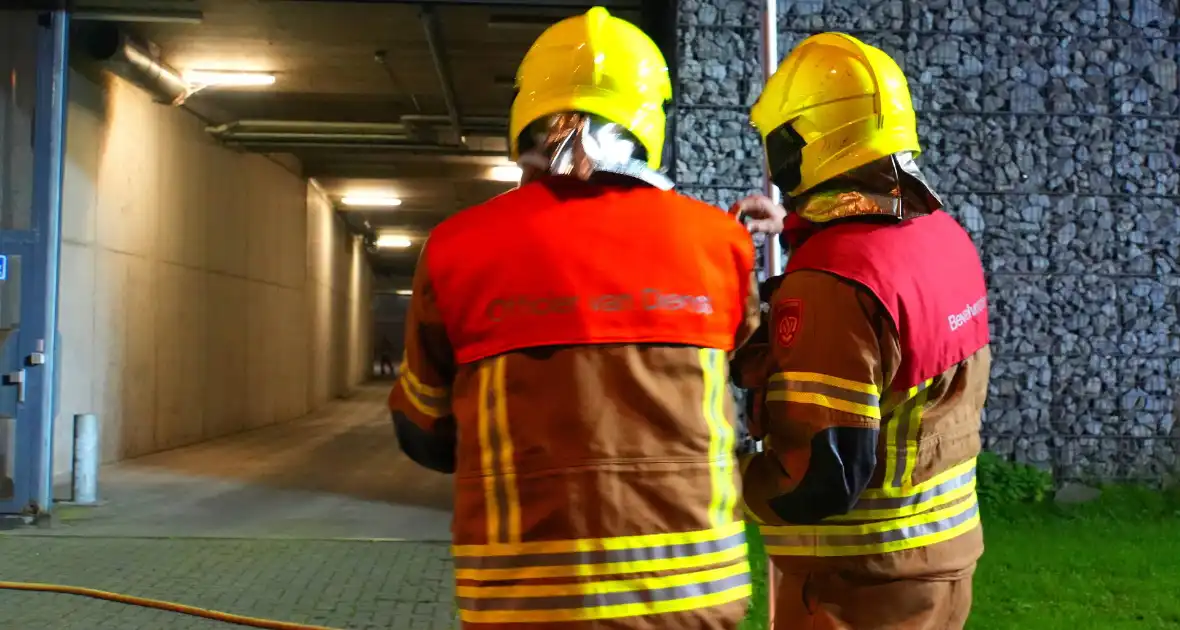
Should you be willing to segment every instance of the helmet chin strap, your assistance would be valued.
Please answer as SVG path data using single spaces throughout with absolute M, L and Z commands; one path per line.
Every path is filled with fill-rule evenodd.
M 537 168 L 553 175 L 570 176 L 586 181 L 596 173 L 611 173 L 629 177 L 663 190 L 670 190 L 675 185 L 669 178 L 649 167 L 645 161 L 635 156 L 642 155 L 643 149 L 622 126 L 587 114 L 572 112 L 553 115 L 535 125 L 533 148 L 521 154 L 517 161 L 519 165 Z

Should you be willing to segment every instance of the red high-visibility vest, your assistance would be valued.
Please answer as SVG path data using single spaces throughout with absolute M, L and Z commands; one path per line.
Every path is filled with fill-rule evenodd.
M 819 270 L 856 282 L 874 294 L 888 312 L 899 335 L 903 358 L 890 389 L 904 390 L 937 376 L 989 344 L 987 294 L 984 273 L 977 249 L 964 229 L 949 215 L 941 210 L 931 214 L 892 224 L 853 221 L 824 228 L 811 236 L 790 256 L 786 271 Z
M 524 348 L 546 346 L 630 343 L 681 344 L 732 351 L 735 333 L 742 320 L 754 261 L 753 245 L 745 229 L 721 210 L 672 192 L 645 186 L 629 187 L 606 186 L 550 177 L 513 190 L 446 220 L 432 232 L 424 254 L 438 305 L 458 362 L 462 364 Z

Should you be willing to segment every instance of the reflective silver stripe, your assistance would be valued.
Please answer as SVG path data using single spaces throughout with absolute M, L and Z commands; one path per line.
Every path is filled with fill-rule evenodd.
M 785 391 L 793 391 L 818 394 L 867 406 L 879 406 L 880 400 L 879 396 L 847 389 L 832 385 L 817 382 L 790 380 L 774 380 L 767 385 L 766 392 Z
M 667 601 L 692 598 L 719 593 L 751 584 L 748 571 L 737 575 L 712 581 L 664 588 L 610 593 L 599 593 L 580 595 L 502 598 L 457 598 L 459 607 L 467 611 L 543 610 L 580 609 Z
M 960 475 L 922 492 L 911 496 L 891 498 L 861 498 L 854 507 L 852 511 L 871 510 L 896 509 L 920 504 L 957 489 L 968 485 L 975 480 L 976 470 L 974 466 Z
M 719 540 L 673 545 L 607 550 L 502 556 L 454 556 L 455 569 L 493 569 L 604 564 L 624 562 L 634 562 L 698 556 L 733 549 L 744 545 L 746 541 L 744 531 Z
M 852 547 L 884 544 L 944 532 L 968 521 L 978 514 L 978 502 L 972 501 L 969 507 L 963 511 L 933 522 L 904 526 L 884 531 L 858 534 L 828 534 L 794 535 L 764 534 L 764 544 L 769 547 Z

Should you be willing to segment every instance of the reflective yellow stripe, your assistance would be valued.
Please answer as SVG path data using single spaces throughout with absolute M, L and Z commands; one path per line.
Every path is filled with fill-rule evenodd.
M 514 461 L 514 454 L 507 412 L 505 375 L 506 357 L 502 356 L 495 359 L 494 387 L 496 404 L 495 413 L 500 445 L 500 473 L 505 490 L 507 506 L 507 543 L 518 543 L 521 539 L 521 510 Z
M 768 379 L 771 384 L 780 381 L 813 382 L 874 396 L 880 396 L 880 391 L 876 385 L 869 383 L 863 383 L 819 373 L 803 372 L 781 372 L 773 375 Z
M 521 534 L 521 515 L 514 463 L 514 453 L 507 413 L 505 379 L 506 357 L 501 356 L 481 364 L 479 371 L 479 389 L 478 424 L 482 470 L 484 484 L 488 540 L 493 542 L 510 543 L 520 542 Z
M 515 544 L 469 545 L 453 547 L 455 574 L 458 579 L 483 580 L 510 580 L 578 576 L 617 575 L 632 573 L 683 570 L 739 561 L 746 555 L 745 528 L 742 522 L 734 522 L 717 528 L 690 532 L 607 538 L 528 542 Z
M 952 539 L 973 529 L 978 523 L 978 505 L 975 495 L 971 494 L 967 499 L 943 508 L 912 516 L 865 524 L 774 527 L 761 528 L 768 553 L 772 555 L 799 556 L 840 556 L 884 553 L 926 546 Z
M 867 489 L 861 493 L 861 499 L 869 498 L 874 499 L 897 498 L 926 492 L 947 482 L 952 479 L 969 473 L 975 469 L 976 459 L 972 458 L 941 473 L 922 483 L 913 485 L 903 494 L 888 493 L 881 489 Z
M 535 541 L 511 544 L 459 545 L 452 546 L 452 554 L 456 556 L 506 556 L 586 552 L 637 549 L 704 543 L 728 538 L 736 534 L 744 533 L 744 524 L 740 522 L 733 522 L 715 528 L 685 532 L 665 533 L 590 539 L 572 539 L 548 541 Z
M 781 391 L 779 392 L 767 392 L 766 401 L 779 402 L 788 402 L 814 405 L 880 420 L 879 408 L 850 402 L 820 394 L 800 392 Z
M 710 434 L 709 458 L 712 493 L 709 511 L 711 525 L 717 526 L 733 522 L 738 490 L 735 486 L 733 474 L 734 444 L 736 439 L 734 427 L 725 416 L 726 378 L 725 353 L 714 349 L 700 349 L 699 356 L 703 371 L 704 385 L 702 409 Z
M 699 582 L 712 581 L 740 575 L 748 571 L 748 567 L 741 563 L 685 573 L 654 577 L 641 577 L 560 584 L 530 584 L 506 586 L 457 586 L 456 595 L 461 598 L 517 598 L 616 593 L 631 591 L 650 590 L 682 586 Z
M 450 393 L 449 389 L 442 387 L 434 387 L 423 384 L 409 367 L 407 361 L 404 357 L 399 368 L 399 375 L 403 375 L 409 378 L 414 389 L 418 392 L 427 396 L 443 398 L 449 397 Z
M 525 554 L 491 556 L 479 554 L 479 550 L 490 546 L 471 545 L 461 548 L 470 555 L 456 556 L 456 578 L 461 581 L 496 582 L 500 584 L 461 584 L 456 588 L 461 619 L 474 623 L 523 623 L 615 618 L 655 614 L 713 606 L 748 597 L 750 583 L 744 525 L 739 522 L 708 530 L 670 534 L 545 542 L 548 553 L 538 553 L 538 542 L 512 545 Z M 536 583 L 531 580 L 565 578 L 561 583 Z M 673 575 L 650 575 L 654 573 L 675 571 Z M 640 544 L 629 548 L 627 542 Z
M 954 467 L 929 480 L 911 488 L 903 496 L 897 497 L 885 495 L 880 489 L 870 489 L 863 492 L 854 508 L 846 515 L 830 517 L 827 521 L 868 520 L 880 520 L 918 514 L 960 499 L 973 493 L 976 487 L 975 468 L 975 460 L 973 459 Z
M 423 385 L 415 374 L 409 368 L 407 363 L 403 361 L 399 370 L 398 382 L 410 403 L 421 413 L 431 418 L 439 418 L 451 414 L 449 393 L 446 389 L 430 387 Z
M 751 586 L 747 574 L 744 583 L 721 591 L 701 595 L 658 601 L 599 606 L 588 606 L 573 608 L 542 610 L 494 610 L 482 611 L 460 610 L 460 620 L 470 623 L 517 623 L 564 622 L 584 620 L 608 619 L 663 614 L 713 607 L 750 598 Z
M 918 454 L 918 438 L 922 415 L 928 396 L 928 388 L 933 380 L 928 380 L 907 390 L 905 401 L 892 410 L 884 428 L 886 438 L 885 451 L 885 472 L 882 492 L 889 496 L 902 496 L 912 485 L 912 477 Z
M 485 508 L 487 515 L 487 536 L 489 541 L 498 541 L 501 521 L 499 501 L 496 484 L 496 466 L 495 459 L 497 454 L 493 447 L 491 435 L 492 430 L 487 401 L 491 388 L 491 367 L 486 362 L 479 367 L 479 402 L 477 415 L 481 463 L 485 495 Z
M 683 570 L 704 567 L 737 561 L 747 557 L 747 549 L 744 544 L 739 547 L 735 547 L 711 553 L 681 557 L 671 557 L 590 564 L 540 565 L 527 567 L 454 569 L 455 577 L 460 580 L 494 581 L 570 577 L 583 577 Z
M 876 419 L 881 419 L 879 389 L 873 384 L 863 383 L 816 373 L 794 372 L 783 372 L 772 375 L 767 386 L 766 400 L 772 402 L 785 402 L 814 405 Z

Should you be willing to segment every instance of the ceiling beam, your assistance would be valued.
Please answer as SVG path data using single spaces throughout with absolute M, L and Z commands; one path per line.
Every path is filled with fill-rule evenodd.
M 78 21 L 124 22 L 136 23 L 202 24 L 204 17 L 203 12 L 199 10 L 186 10 L 182 9 L 170 10 L 136 9 L 96 6 L 81 6 L 72 11 L 71 18 Z
M 466 138 L 458 109 L 450 67 L 447 59 L 444 54 L 438 22 L 434 7 L 425 4 L 419 7 L 419 16 L 434 68 L 438 77 L 449 119 L 460 145 L 466 145 Z
M 225 140 L 224 145 L 254 152 L 288 152 L 297 153 L 317 151 L 347 151 L 359 153 L 365 152 L 378 154 L 415 153 L 420 155 L 478 157 L 505 157 L 506 151 L 479 151 L 440 145 L 393 143 L 373 143 L 359 144 L 339 142 L 259 141 L 241 141 Z
M 489 172 L 493 165 L 468 164 L 464 163 L 453 164 L 434 162 L 395 162 L 379 164 L 341 160 L 304 161 L 304 175 L 324 179 L 398 179 L 435 180 L 441 184 L 451 181 L 476 182 L 486 182 L 490 185 L 498 184 L 509 185 L 489 178 Z

